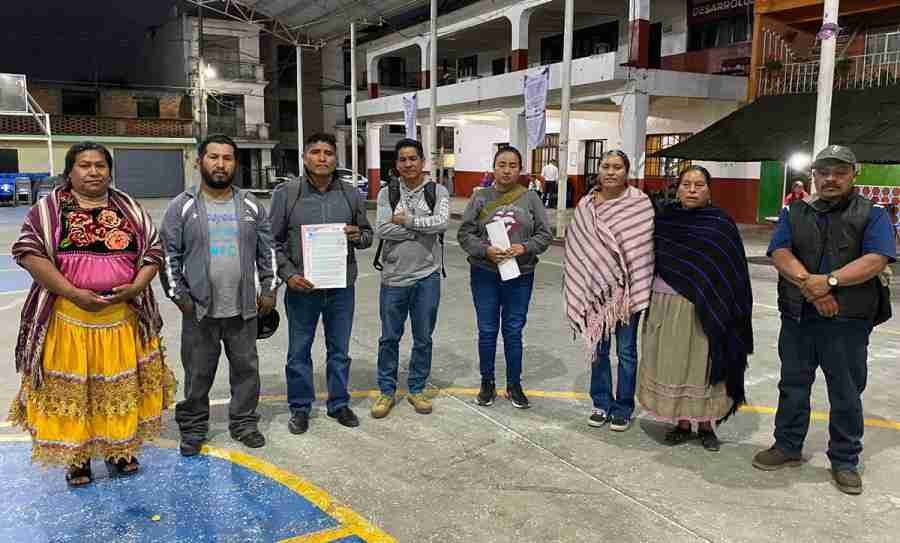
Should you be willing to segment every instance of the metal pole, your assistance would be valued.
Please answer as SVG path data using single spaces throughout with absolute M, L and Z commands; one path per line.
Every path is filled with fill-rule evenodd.
M 352 183 L 355 188 L 357 184 L 358 166 L 358 139 L 357 132 L 358 128 L 357 109 L 357 79 L 356 56 L 356 23 L 351 21 L 350 28 L 350 37 L 351 53 L 350 57 L 351 69 L 351 153 L 352 175 Z
M 566 0 L 565 5 L 564 44 L 562 72 L 561 121 L 560 127 L 558 168 L 559 172 L 556 224 L 556 237 L 561 238 L 565 237 L 567 193 L 567 178 L 569 147 L 569 128 L 571 101 L 571 71 L 573 40 L 574 8 L 574 0 Z
M 47 141 L 49 157 L 49 172 L 50 176 L 55 175 L 54 166 L 53 150 L 52 141 L 52 133 L 50 121 L 50 115 L 45 113 L 44 116 L 46 127 Z
M 817 94 L 818 98 L 817 106 L 813 153 L 814 157 L 829 144 L 830 128 L 834 75 L 836 47 L 838 30 L 832 35 L 821 41 L 821 48 L 820 67 Z M 825 0 L 823 18 L 823 25 L 835 25 L 831 28 L 836 28 L 838 19 L 839 7 L 839 0 Z M 811 189 L 812 193 L 816 193 L 814 183 Z
M 437 84 L 438 80 L 437 73 L 437 28 L 438 6 L 437 0 L 431 0 L 430 7 L 430 38 L 429 42 L 430 68 L 430 128 L 431 140 L 430 144 L 431 164 L 431 171 L 432 177 L 438 174 L 438 165 L 439 155 L 437 149 Z
M 199 13 L 198 22 L 198 67 L 199 77 L 200 123 L 200 133 L 201 139 L 205 139 L 208 134 L 208 111 L 206 83 L 206 66 L 203 57 L 203 8 L 201 4 L 198 9 Z
M 303 118 L 302 74 L 302 48 L 296 45 L 296 76 L 297 122 L 298 164 L 298 175 L 303 174 L 304 133 Z

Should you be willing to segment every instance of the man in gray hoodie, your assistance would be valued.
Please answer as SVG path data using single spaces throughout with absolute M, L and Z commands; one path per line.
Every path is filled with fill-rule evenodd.
M 303 435 L 308 429 L 311 406 L 315 396 L 311 351 L 320 317 L 323 321 L 327 354 L 326 369 L 328 394 L 327 415 L 347 427 L 359 426 L 358 419 L 349 406 L 348 382 L 350 363 L 349 348 L 355 305 L 355 283 L 358 271 L 355 251 L 371 247 L 373 232 L 366 215 L 366 207 L 356 188 L 336 176 L 336 140 L 332 134 L 318 133 L 307 138 L 303 151 L 304 173 L 302 177 L 280 185 L 274 192 L 271 205 L 272 227 L 277 246 L 278 274 L 288 286 L 285 296 L 285 306 L 288 319 L 289 341 L 286 370 L 288 401 L 291 413 L 289 432 Z M 346 288 L 319 289 L 305 277 L 304 270 L 301 233 L 302 225 L 343 223 L 348 242 Z
M 378 356 L 378 382 L 381 393 L 371 408 L 372 418 L 385 418 L 395 404 L 399 359 L 399 344 L 408 316 L 412 327 L 413 345 L 409 366 L 407 399 L 418 414 L 430 414 L 433 403 L 422 393 L 431 370 L 432 356 L 432 334 L 436 324 L 441 290 L 441 272 L 443 265 L 443 234 L 447 229 L 449 217 L 449 194 L 445 188 L 423 174 L 424 154 L 421 144 L 417 140 L 403 139 L 396 144 L 396 167 L 401 176 L 378 194 L 376 232 L 382 243 L 382 282 L 380 294 L 380 313 L 382 328 Z
M 274 309 L 277 283 L 275 272 L 276 257 L 268 218 L 264 207 L 250 194 L 232 186 L 237 165 L 237 145 L 227 136 L 213 135 L 200 144 L 197 156 L 203 183 L 181 194 L 169 204 L 160 230 L 165 252 L 165 266 L 160 275 L 167 296 L 174 301 L 183 314 L 181 346 L 181 356 L 185 374 L 185 399 L 177 404 L 175 417 L 181 433 L 180 454 L 191 457 L 199 453 L 209 428 L 209 397 L 223 345 L 230 364 L 231 399 L 229 406 L 229 429 L 232 437 L 249 447 L 263 447 L 265 439 L 258 429 L 259 416 L 256 411 L 260 390 L 257 349 L 257 314 L 266 315 Z

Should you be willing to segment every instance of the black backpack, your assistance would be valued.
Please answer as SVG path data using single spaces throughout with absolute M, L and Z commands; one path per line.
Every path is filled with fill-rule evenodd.
M 401 198 L 400 181 L 396 180 L 391 180 L 387 185 L 390 206 L 393 213 Z M 428 182 L 424 188 L 424 197 L 431 213 L 433 214 L 436 204 L 436 183 L 432 182 Z M 377 270 L 382 271 L 383 266 L 380 260 L 383 248 L 384 240 L 380 239 L 374 259 L 373 265 Z M 444 263 L 444 234 L 442 233 L 437 236 L 441 246 L 441 267 L 442 275 L 445 279 L 447 276 Z

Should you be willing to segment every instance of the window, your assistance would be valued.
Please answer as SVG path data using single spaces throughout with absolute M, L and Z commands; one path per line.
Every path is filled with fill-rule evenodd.
M 279 130 L 282 132 L 297 132 L 297 101 L 281 100 L 279 103 Z
M 137 113 L 138 118 L 160 118 L 160 109 L 159 98 L 153 97 L 136 97 Z
M 400 57 L 383 57 L 378 62 L 379 82 L 380 86 L 403 88 L 406 82 L 406 62 L 404 58 Z
M 63 102 L 63 115 L 88 115 L 93 116 L 97 115 L 97 94 L 92 92 L 63 90 L 62 96 Z
M 439 149 L 443 149 L 445 153 L 454 154 L 454 127 L 442 127 L 437 127 L 438 133 L 438 139 Z
M 602 157 L 605 150 L 606 140 L 601 139 L 597 140 L 587 140 L 585 150 L 585 179 L 588 187 L 592 187 L 596 182 L 596 178 L 600 172 L 600 165 L 602 161 Z
M 558 161 L 559 151 L 559 134 L 547 134 L 543 145 L 532 150 L 532 173 L 535 175 L 540 175 L 543 168 L 546 165 L 552 160 Z
M 0 149 L 0 173 L 19 173 L 18 154 L 17 149 Z
M 470 77 L 478 75 L 478 70 L 477 55 L 460 58 L 457 62 L 457 78 Z
M 674 159 L 650 156 L 656 152 L 665 149 L 683 141 L 690 137 L 691 133 L 684 133 L 680 134 L 670 134 L 648 135 L 646 139 L 646 148 L 645 177 L 677 177 L 681 170 L 691 165 L 691 161 L 680 159 Z
M 278 78 L 279 86 L 289 88 L 296 88 L 296 52 L 295 47 L 280 45 L 277 48 L 277 64 L 275 68 L 275 73 Z
M 345 87 L 349 88 L 351 84 L 351 56 L 349 48 L 345 48 L 343 55 L 343 69 L 344 83 Z
M 896 28 L 875 33 L 871 33 L 866 36 L 866 55 L 872 55 L 872 64 L 895 63 L 900 61 L 900 30 Z
M 575 31 L 573 37 L 573 58 L 581 58 L 593 55 L 616 51 L 618 47 L 619 31 L 618 22 L 612 22 L 581 29 Z M 541 63 L 545 65 L 562 61 L 564 37 L 560 34 L 541 39 Z
M 492 75 L 500 75 L 511 71 L 511 56 L 504 58 L 499 58 L 492 61 Z
M 752 15 L 746 14 L 692 25 L 689 30 L 688 51 L 713 48 L 726 47 L 752 40 Z
M 388 133 L 396 135 L 405 135 L 406 131 L 405 125 L 388 125 Z

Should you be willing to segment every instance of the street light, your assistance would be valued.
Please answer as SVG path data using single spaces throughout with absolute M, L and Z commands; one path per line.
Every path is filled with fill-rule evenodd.
M 208 64 L 207 64 L 204 71 L 206 79 L 213 79 L 217 77 L 216 71 L 214 67 Z
M 811 157 L 808 153 L 802 152 L 797 152 L 790 157 L 788 162 L 792 170 L 797 171 L 806 171 L 810 167 L 811 163 Z

